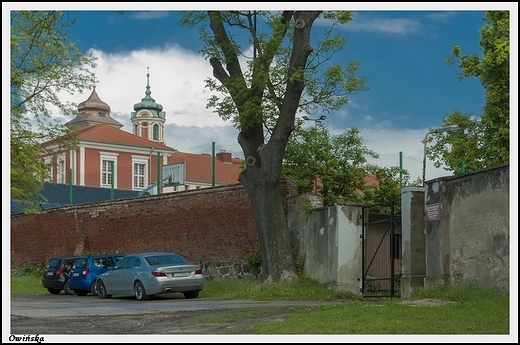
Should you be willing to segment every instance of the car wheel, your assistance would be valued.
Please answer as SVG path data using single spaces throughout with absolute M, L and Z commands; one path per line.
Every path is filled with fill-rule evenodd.
M 51 288 L 47 288 L 48 292 L 52 294 L 59 294 L 61 291 L 62 290 Z
M 190 299 L 197 298 L 199 294 L 199 291 L 188 291 L 183 293 L 185 297 L 185 298 Z
M 67 281 L 64 286 L 64 290 L 65 294 L 69 295 L 73 295 L 74 294 L 74 290 L 70 289 L 69 282 L 70 281 Z
M 107 294 L 106 288 L 103 282 L 101 280 L 97 282 L 97 287 L 98 295 L 99 297 L 105 299 L 110 298 L 113 296 L 109 294 Z
M 79 296 L 86 296 L 88 293 L 88 291 L 80 290 L 74 290 L 74 293 Z
M 97 284 L 95 280 L 91 285 L 90 290 L 91 294 L 94 295 L 98 295 Z
M 140 281 L 137 281 L 134 286 L 134 293 L 137 300 L 146 300 L 150 299 L 150 297 L 146 292 L 143 285 Z

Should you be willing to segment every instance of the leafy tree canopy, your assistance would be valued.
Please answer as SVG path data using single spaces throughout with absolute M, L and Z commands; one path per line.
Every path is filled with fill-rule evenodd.
M 11 165 L 11 197 L 21 201 L 31 201 L 41 197 L 40 192 L 43 186 L 43 180 L 48 177 L 50 166 L 43 163 L 40 156 L 47 151 L 40 144 L 45 141 L 56 140 L 56 145 L 71 147 L 75 145 L 74 139 L 60 140 L 61 137 L 71 132 L 68 128 L 53 121 L 50 115 L 54 106 L 64 114 L 76 114 L 76 104 L 62 102 L 59 98 L 59 93 L 64 91 L 73 94 L 94 85 L 94 75 L 88 68 L 95 68 L 95 57 L 81 53 L 73 42 L 68 42 L 67 38 L 68 30 L 74 22 L 66 13 L 58 11 L 11 11 L 10 73 L 10 143 Z
M 510 148 L 510 72 L 510 11 L 484 11 L 484 25 L 480 30 L 481 37 L 480 44 L 484 52 L 480 58 L 478 54 L 464 55 L 460 46 L 454 46 L 452 50 L 452 57 L 445 60 L 449 64 L 453 64 L 458 60 L 458 66 L 461 70 L 458 76 L 460 80 L 470 77 L 478 77 L 485 91 L 486 102 L 481 117 L 471 114 L 465 114 L 457 109 L 443 119 L 443 125 L 458 125 L 461 130 L 457 133 L 448 135 L 436 134 L 431 136 L 429 142 L 435 142 L 429 150 L 428 156 L 437 167 L 445 165 L 447 169 L 456 173 L 479 169 L 509 162 Z
M 408 184 L 409 174 L 406 170 L 397 167 L 387 168 L 368 163 L 369 158 L 379 158 L 378 154 L 364 146 L 359 130 L 354 127 L 339 135 L 331 135 L 326 127 L 318 121 L 315 126 L 307 129 L 298 126 L 291 137 L 287 146 L 284 159 L 283 175 L 295 183 L 300 193 L 313 192 L 321 194 L 325 205 L 340 202 L 358 202 L 368 204 L 373 204 L 388 200 L 400 198 L 400 186 Z

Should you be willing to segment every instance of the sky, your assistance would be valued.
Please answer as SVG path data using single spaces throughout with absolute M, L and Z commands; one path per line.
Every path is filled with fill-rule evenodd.
M 479 117 L 485 103 L 484 90 L 478 78 L 458 79 L 459 67 L 445 63 L 445 59 L 450 57 L 453 45 L 461 45 L 463 54 L 482 54 L 479 30 L 483 24 L 482 2 L 471 5 L 463 3 L 349 3 L 349 9 L 354 9 L 354 20 L 339 29 L 348 39 L 347 47 L 335 55 L 340 62 L 358 61 L 360 65 L 356 75 L 365 77 L 369 90 L 350 95 L 348 104 L 338 111 L 327 114 L 323 123 L 332 135 L 338 135 L 353 127 L 359 129 L 364 145 L 380 155 L 380 159 L 373 162 L 381 166 L 401 166 L 409 171 L 412 181 L 422 176 L 424 150 L 423 139 L 430 129 L 441 127 L 443 119 L 456 109 Z M 93 52 L 98 58 L 95 72 L 97 80 L 96 91 L 101 99 L 111 106 L 111 116 L 124 125 L 122 129 L 131 132 L 130 114 L 145 95 L 148 70 L 152 98 L 161 105 L 166 113 L 165 136 L 167 145 L 183 152 L 200 153 L 212 153 L 212 142 L 218 151 L 229 151 L 236 157 L 244 158 L 237 140 L 238 132 L 229 121 L 224 121 L 205 106 L 211 91 L 205 88 L 204 80 L 212 75 L 211 65 L 199 54 L 202 47 L 198 30 L 180 26 L 178 20 L 182 9 L 204 10 L 204 3 L 197 3 L 188 8 L 186 3 L 149 4 L 152 11 L 141 11 L 142 6 L 137 8 L 114 7 L 114 3 L 97 4 L 80 3 L 65 8 L 63 3 L 17 3 L 10 9 L 67 9 L 71 17 L 77 17 L 77 22 L 72 26 L 69 36 L 84 53 Z M 511 23 L 517 26 L 518 7 L 516 3 L 486 3 L 486 9 L 513 9 Z M 436 168 L 427 160 L 425 175 L 426 179 L 453 175 L 442 168 Z M 247 9 L 279 9 L 283 3 L 251 3 Z M 68 101 L 79 103 L 87 99 L 92 90 L 85 90 L 84 94 L 63 95 Z M 305 125 L 313 126 L 322 113 L 306 114 L 310 119 Z M 313 31 L 325 28 L 323 21 L 316 21 Z M 323 3 L 324 9 L 339 9 L 328 3 Z M 56 113 L 63 123 L 71 120 Z M 517 92 L 517 79 L 510 92 Z M 123 16 L 113 9 L 126 11 Z M 517 46 L 510 51 L 517 56 Z M 518 74 L 513 72 L 510 77 L 517 78 Z M 517 35 L 513 28 L 510 35 Z M 511 42 L 518 42 L 512 37 Z

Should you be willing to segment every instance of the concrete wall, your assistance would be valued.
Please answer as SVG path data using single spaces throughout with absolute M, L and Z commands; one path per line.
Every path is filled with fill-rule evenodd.
M 288 201 L 288 226 L 292 241 L 293 250 L 296 257 L 305 258 L 305 271 L 308 276 L 335 289 L 360 294 L 360 287 L 359 283 L 362 273 L 362 225 L 361 220 L 362 204 L 336 204 L 325 207 L 309 208 L 311 204 L 320 204 L 316 198 L 309 200 L 309 195 L 290 197 Z
M 401 200 L 402 238 L 402 261 L 401 298 L 408 298 L 415 290 L 440 283 L 451 285 L 474 283 L 482 287 L 509 290 L 509 215 L 509 164 L 477 171 L 454 177 L 448 177 L 427 181 L 424 187 L 404 187 Z M 362 271 L 361 206 L 356 204 L 332 205 L 322 208 L 316 198 L 310 200 L 308 196 L 295 196 L 288 199 L 288 223 L 293 245 L 295 256 L 305 258 L 305 270 L 310 277 L 341 290 L 359 293 L 359 280 Z
M 485 288 L 495 288 L 509 291 L 510 215 L 509 206 L 509 164 L 499 166 L 469 173 L 460 176 L 444 178 L 428 181 L 425 187 L 425 222 L 426 270 L 425 287 L 440 283 L 446 283 L 454 285 L 473 283 Z

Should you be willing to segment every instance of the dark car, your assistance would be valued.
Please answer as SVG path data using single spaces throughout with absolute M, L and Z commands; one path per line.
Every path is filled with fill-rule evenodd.
M 113 295 L 135 296 L 136 300 L 145 300 L 156 294 L 172 293 L 179 292 L 189 299 L 198 297 L 199 293 L 203 288 L 205 278 L 199 265 L 191 263 L 179 254 L 163 252 L 151 252 L 149 253 L 139 253 L 126 256 L 119 261 L 114 268 L 110 269 L 98 276 L 97 283 L 97 290 L 99 298 L 109 298 Z
M 69 280 L 69 288 L 74 291 L 76 295 L 83 296 L 87 295 L 89 292 L 97 296 L 97 290 L 96 279 L 100 274 L 105 272 L 110 268 L 114 267 L 119 260 L 125 255 L 121 254 L 103 254 L 101 255 L 93 255 L 78 259 L 73 265 Z
M 71 295 L 75 292 L 69 288 L 69 280 L 70 272 L 76 260 L 86 257 L 84 256 L 62 256 L 60 257 L 54 257 L 50 258 L 43 274 L 42 281 L 43 287 L 47 289 L 50 294 L 59 294 L 63 290 L 66 294 Z

